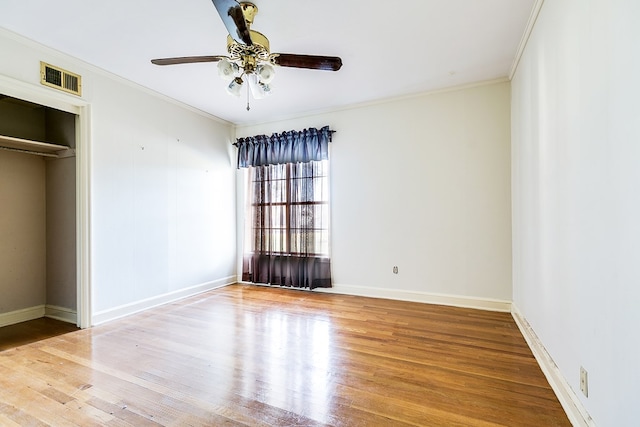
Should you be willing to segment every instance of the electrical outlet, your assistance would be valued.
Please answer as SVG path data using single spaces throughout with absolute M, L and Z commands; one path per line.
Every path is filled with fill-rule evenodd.
M 394 274 L 398 274 L 398 267 L 396 266 L 393 267 L 393 272 Z
M 588 397 L 588 375 L 586 370 L 582 367 L 580 367 L 580 388 L 583 394 L 587 397 Z

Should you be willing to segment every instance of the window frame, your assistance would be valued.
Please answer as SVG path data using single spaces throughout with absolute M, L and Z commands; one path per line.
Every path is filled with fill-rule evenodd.
M 256 202 L 252 200 L 246 205 L 251 207 L 248 224 L 245 230 L 250 235 L 245 237 L 245 245 L 249 244 L 251 249 L 249 253 L 256 254 L 262 252 L 256 249 L 256 232 L 262 230 L 263 234 L 268 234 L 270 242 L 272 242 L 276 232 L 284 232 L 284 250 L 278 251 L 270 250 L 269 253 L 278 256 L 298 256 L 329 257 L 330 244 L 329 239 L 330 227 L 329 160 L 321 160 L 317 163 L 322 163 L 322 175 L 317 175 L 294 177 L 293 169 L 297 163 L 288 163 L 278 166 L 285 166 L 284 178 L 268 179 L 257 179 L 254 167 L 248 168 L 249 198 L 251 198 L 254 191 L 253 186 L 283 180 L 285 187 L 285 201 L 277 202 Z M 314 251 L 317 247 L 314 240 L 313 248 L 306 247 L 306 251 L 292 251 L 293 235 L 296 229 L 302 230 L 302 227 L 293 227 L 292 210 L 294 206 L 327 206 L 326 218 L 322 218 L 325 227 L 315 227 L 308 229 L 314 232 L 319 232 L 321 237 L 320 252 Z M 316 178 L 323 178 L 323 188 L 326 193 L 322 200 L 292 201 L 292 185 L 295 180 L 311 180 L 315 192 L 316 187 L 313 182 Z M 255 208 L 270 209 L 279 206 L 283 207 L 286 220 L 284 227 L 274 227 L 273 223 L 267 226 L 265 216 L 261 216 L 259 226 L 255 222 Z M 326 247 L 322 248 L 322 240 L 326 241 Z

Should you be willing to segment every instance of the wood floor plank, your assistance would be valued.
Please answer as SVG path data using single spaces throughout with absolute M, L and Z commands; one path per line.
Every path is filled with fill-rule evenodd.
M 397 301 L 243 285 L 232 285 L 86 330 L 72 332 L 0 352 L 0 425 L 109 426 L 327 426 L 342 427 L 371 426 L 566 426 L 571 425 L 509 314 Z
M 36 319 L 8 326 L 0 327 L 0 351 L 5 350 L 59 335 L 79 330 L 75 325 L 46 317 Z

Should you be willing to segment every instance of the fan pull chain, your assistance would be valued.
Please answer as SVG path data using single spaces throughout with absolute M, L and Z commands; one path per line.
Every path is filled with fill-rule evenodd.
M 250 111 L 250 95 L 249 90 L 250 92 L 249 84 L 247 84 L 247 108 L 246 106 L 247 111 Z

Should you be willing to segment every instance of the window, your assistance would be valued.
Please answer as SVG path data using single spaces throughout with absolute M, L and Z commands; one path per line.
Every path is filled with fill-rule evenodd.
M 282 255 L 329 256 L 329 195 L 328 160 L 303 163 L 261 166 L 249 168 L 248 212 L 251 219 L 247 224 L 245 248 L 250 248 L 252 253 L 266 252 Z
M 245 235 L 242 280 L 275 285 L 312 288 L 321 287 L 331 287 L 329 224 L 330 209 L 329 202 L 329 165 L 328 146 L 333 132 L 326 126 L 319 130 L 312 128 L 301 131 L 290 131 L 268 136 L 262 135 L 238 139 L 236 143 L 238 150 L 238 168 L 247 168 L 246 184 Z

